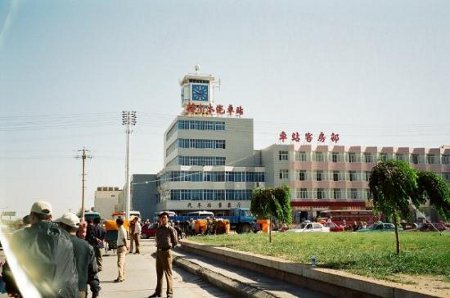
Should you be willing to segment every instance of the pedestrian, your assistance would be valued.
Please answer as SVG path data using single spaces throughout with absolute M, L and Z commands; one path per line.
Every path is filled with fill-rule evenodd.
M 86 241 L 77 237 L 76 234 L 79 228 L 80 222 L 79 218 L 74 214 L 69 212 L 64 214 L 61 218 L 54 221 L 60 224 L 61 228 L 69 233 L 73 246 L 78 276 L 78 286 L 80 293 L 80 298 L 87 298 L 87 284 L 91 285 L 92 297 L 98 297 L 100 289 L 99 282 L 97 275 L 98 270 L 94 250 L 94 248 Z
M 130 247 L 129 252 L 132 253 L 134 249 L 134 243 L 133 234 L 135 223 L 133 218 L 130 222 L 129 220 L 129 225 L 128 229 L 130 242 Z
M 60 228 L 56 224 L 51 222 L 52 216 L 52 207 L 49 202 L 41 201 L 37 201 L 32 205 L 30 213 L 30 222 L 31 226 L 17 231 L 11 236 L 11 250 L 14 254 L 28 280 L 31 282 L 42 297 L 79 297 L 78 282 L 78 276 L 74 254 L 73 244 L 68 233 Z M 15 297 L 32 295 L 27 291 L 33 291 L 28 287 L 24 286 L 23 282 L 18 284 L 14 281 L 15 267 L 12 272 L 8 265 L 3 267 L 3 277 L 5 281 L 8 294 Z
M 140 246 L 140 236 L 142 228 L 139 221 L 139 217 L 137 215 L 133 220 L 133 229 L 130 228 L 131 239 L 130 252 L 131 253 L 133 253 L 133 242 L 134 244 L 135 250 L 134 254 L 139 254 L 140 252 L 139 248 Z
M 106 233 L 105 229 L 100 225 L 101 219 L 100 217 L 97 217 L 93 219 L 93 225 L 88 228 L 87 232 L 86 239 L 89 243 L 94 249 L 98 271 L 98 272 L 102 271 L 102 255 L 101 251 L 104 247 L 104 241 Z
M 157 229 L 155 238 L 157 247 L 156 256 L 157 285 L 154 293 L 148 297 L 161 297 L 162 293 L 163 273 L 165 276 L 167 285 L 167 289 L 166 293 L 168 298 L 173 297 L 173 292 L 172 261 L 172 256 L 171 249 L 175 247 L 178 243 L 176 230 L 168 224 L 169 216 L 167 212 L 162 212 L 159 216 L 160 224 Z
M 127 233 L 124 226 L 123 227 L 124 222 L 122 218 L 120 217 L 116 219 L 116 223 L 118 227 L 117 246 L 117 259 L 118 271 L 118 275 L 117 279 L 114 280 L 114 282 L 123 282 L 125 279 L 125 256 L 127 252 L 129 247 L 127 237 Z

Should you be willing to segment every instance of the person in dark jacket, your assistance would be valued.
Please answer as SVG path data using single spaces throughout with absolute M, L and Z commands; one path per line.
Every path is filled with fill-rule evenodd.
M 30 220 L 31 226 L 17 231 L 11 236 L 10 247 L 13 254 L 6 253 L 7 259 L 11 256 L 11 261 L 12 271 L 9 266 L 4 266 L 3 273 L 8 294 L 16 297 L 33 295 L 27 292 L 35 290 L 20 282 L 16 286 L 15 275 L 21 270 L 39 293 L 43 297 L 79 297 L 78 284 L 78 275 L 76 267 L 73 246 L 68 233 L 59 228 L 56 224 L 51 222 L 52 214 L 52 207 L 48 202 L 42 201 L 38 201 L 33 204 L 30 212 Z M 14 257 L 21 268 L 13 266 L 15 263 Z
M 102 256 L 101 249 L 104 248 L 104 241 L 106 233 L 105 229 L 100 225 L 100 221 L 101 221 L 100 217 L 95 217 L 92 225 L 88 226 L 87 232 L 86 239 L 89 243 L 94 249 L 97 265 L 99 273 L 101 270 L 102 272 Z
M 173 292 L 172 261 L 172 256 L 171 249 L 175 247 L 178 243 L 178 238 L 176 230 L 168 224 L 168 220 L 169 216 L 167 212 L 162 212 L 159 216 L 160 220 L 160 224 L 156 232 L 156 247 L 157 245 L 156 258 L 157 285 L 154 293 L 148 297 L 162 297 L 162 292 L 163 274 L 165 275 L 167 284 L 167 297 L 169 298 L 173 297 Z
M 100 289 L 99 282 L 97 275 L 98 270 L 93 247 L 88 242 L 77 237 L 76 233 L 79 227 L 80 221 L 76 215 L 72 213 L 66 213 L 60 218 L 54 221 L 59 223 L 60 227 L 69 233 L 73 245 L 78 275 L 78 285 L 80 293 L 80 298 L 87 298 L 87 284 L 91 285 L 92 297 L 98 297 Z

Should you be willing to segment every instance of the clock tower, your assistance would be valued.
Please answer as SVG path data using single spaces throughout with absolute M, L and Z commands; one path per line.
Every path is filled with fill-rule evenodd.
M 180 83 L 181 89 L 181 105 L 184 109 L 190 103 L 197 105 L 207 106 L 213 102 L 213 94 L 212 90 L 215 79 L 212 75 L 205 75 L 199 74 L 200 65 L 195 65 L 195 74 L 188 74 L 184 76 Z

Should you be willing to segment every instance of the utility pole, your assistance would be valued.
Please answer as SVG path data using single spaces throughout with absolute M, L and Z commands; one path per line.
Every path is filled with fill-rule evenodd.
M 85 203 L 84 205 L 85 199 L 85 175 L 86 177 L 85 170 L 85 162 L 86 158 L 92 158 L 91 154 L 90 156 L 85 153 L 90 151 L 84 148 L 86 147 L 83 147 L 83 150 L 77 150 L 83 154 L 79 155 L 78 155 L 74 158 L 80 159 L 81 157 L 82 161 L 82 189 L 81 208 L 82 212 L 81 213 L 81 220 L 84 221 L 85 217 Z
M 130 185 L 129 164 L 129 159 L 130 161 L 129 154 L 130 150 L 129 149 L 129 141 L 130 135 L 133 131 L 131 130 L 131 126 L 136 126 L 136 111 L 122 111 L 122 125 L 126 125 L 126 163 L 125 168 L 126 184 L 125 209 L 126 215 L 126 219 L 130 218 L 129 217 L 131 202 L 131 190 Z

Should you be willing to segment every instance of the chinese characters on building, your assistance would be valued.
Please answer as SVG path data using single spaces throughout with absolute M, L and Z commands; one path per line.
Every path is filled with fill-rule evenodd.
M 313 133 L 309 132 L 303 133 L 296 132 L 292 132 L 289 136 L 285 131 L 281 131 L 279 135 L 279 139 L 282 143 L 290 141 L 292 142 L 296 142 L 298 143 L 303 141 L 309 143 L 310 143 L 314 140 L 321 143 L 325 143 L 328 137 L 324 132 L 320 132 L 317 136 L 317 138 Z M 332 132 L 330 136 L 329 135 L 329 139 L 332 143 L 336 143 L 338 142 L 340 138 L 338 133 Z
M 187 208 L 194 208 L 192 207 L 201 208 L 207 208 L 205 209 L 211 208 L 215 208 L 216 206 L 219 208 L 225 207 L 230 208 L 235 207 L 239 208 L 241 207 L 241 203 L 240 202 L 234 203 L 229 202 L 225 203 L 219 202 L 217 204 L 209 202 L 200 202 L 193 204 L 192 202 L 188 202 L 187 204 Z
M 230 104 L 226 106 L 219 104 L 214 107 L 212 104 L 207 105 L 197 104 L 190 102 L 185 105 L 184 110 L 185 115 L 196 115 L 213 116 L 211 115 L 221 116 L 225 114 L 229 116 L 233 116 L 234 115 L 238 117 L 242 116 L 244 112 L 243 107 L 241 106 L 234 107 L 234 106 Z

